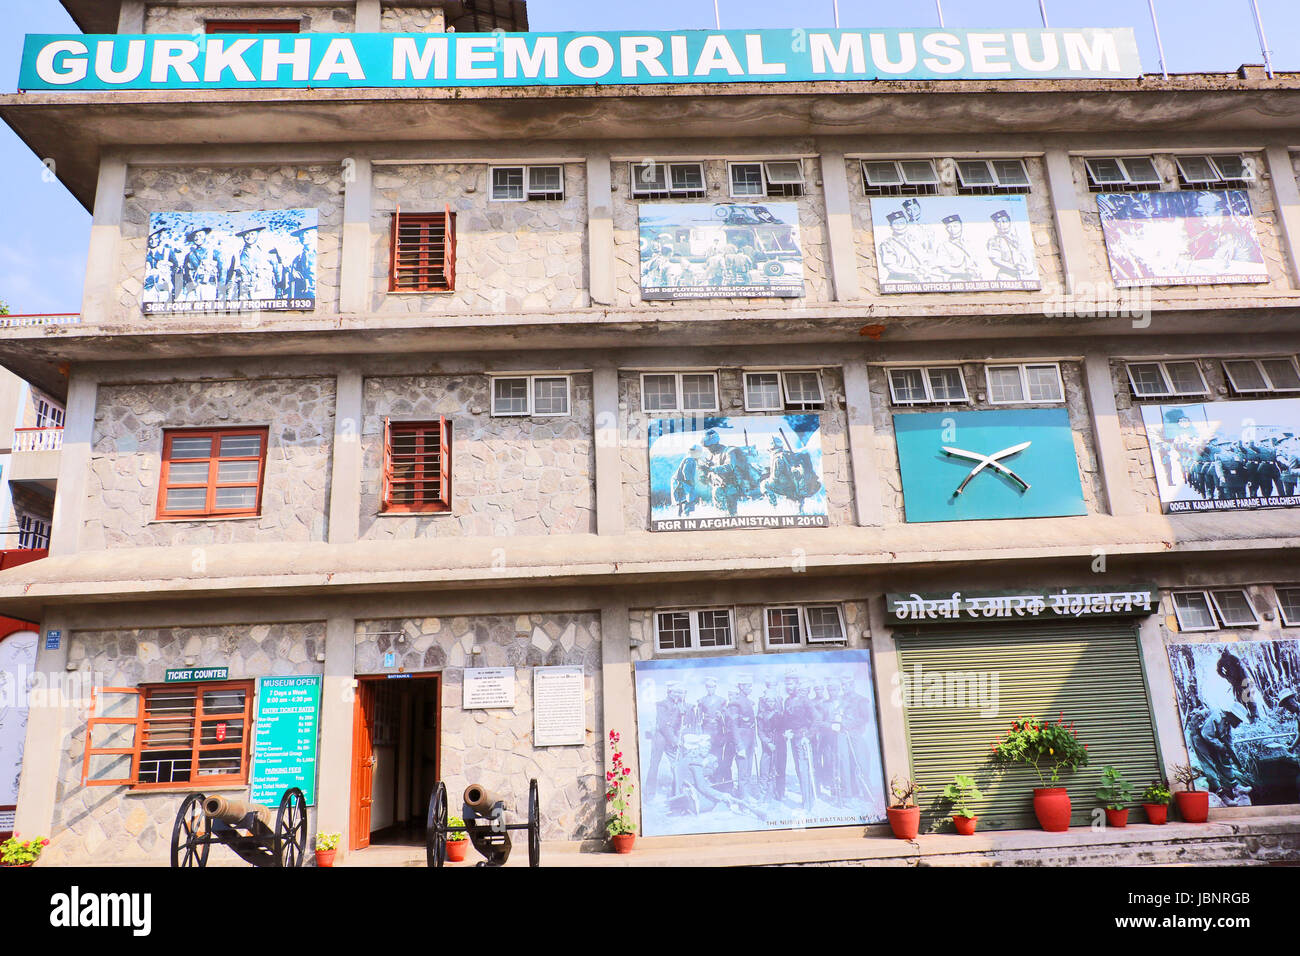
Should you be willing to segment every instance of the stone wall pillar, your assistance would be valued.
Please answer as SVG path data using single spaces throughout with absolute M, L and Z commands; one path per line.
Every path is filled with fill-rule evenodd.
M 1161 608 L 1157 607 L 1156 613 L 1141 620 L 1139 632 L 1140 649 L 1147 687 L 1151 700 L 1158 751 L 1162 759 L 1166 776 L 1174 764 L 1190 762 L 1184 740 L 1169 660 L 1161 626 Z M 1138 780 L 1134 784 L 1144 787 L 1150 781 Z
M 354 31 L 358 33 L 375 33 L 380 32 L 382 15 L 381 4 L 380 0 L 356 0 L 355 20 Z
M 317 786 L 317 829 L 321 832 L 341 833 L 344 837 L 339 846 L 340 859 L 348 853 L 348 835 L 350 820 L 353 718 L 355 687 L 354 659 L 355 621 L 350 617 L 330 617 L 326 622 L 324 674 L 321 695 L 319 763 Z
M 850 301 L 860 299 L 862 295 L 858 278 L 856 245 L 853 234 L 851 202 L 844 154 L 837 150 L 821 149 L 820 156 L 831 272 L 836 301 Z
M 1109 356 L 1103 353 L 1091 352 L 1084 357 L 1084 374 L 1098 466 L 1110 513 L 1114 515 L 1139 514 L 1143 510 L 1131 486 L 1123 435 L 1119 425 L 1114 383 L 1112 379 Z
M 1290 152 L 1286 146 L 1274 144 L 1266 148 L 1265 154 L 1267 169 L 1271 181 L 1283 246 L 1288 256 L 1290 278 L 1300 286 L 1300 194 Z
M 1073 292 L 1079 283 L 1091 283 L 1093 278 L 1087 238 L 1083 226 L 1082 213 L 1079 207 L 1069 152 L 1063 148 L 1051 148 L 1046 151 L 1044 159 L 1048 185 L 1060 250 L 1065 293 Z
M 606 306 L 614 303 L 616 285 L 615 276 L 614 237 L 611 192 L 612 187 L 610 154 L 602 151 L 591 151 L 586 157 L 588 220 L 588 286 L 590 301 L 593 306 Z
M 47 692 L 42 698 L 34 698 L 29 709 L 15 820 L 15 832 L 26 838 L 52 834 L 61 762 L 65 752 L 63 737 L 65 728 L 73 725 L 76 701 L 64 701 L 61 696 Z M 69 635 L 63 614 L 52 611 L 45 614 L 38 640 L 35 673 L 46 688 L 59 687 L 67 675 Z M 62 632 L 56 649 L 46 649 L 47 639 L 51 629 Z
M 100 161 L 86 266 L 82 308 L 83 323 L 99 324 L 106 318 L 115 299 L 120 278 L 120 265 L 119 250 L 127 172 L 127 163 L 120 156 L 107 152 L 101 156 Z
M 361 432 L 363 419 L 362 378 L 359 370 L 342 370 L 337 378 L 335 425 L 328 522 L 328 540 L 330 544 L 349 543 L 358 541 L 361 506 L 362 454 Z
M 593 435 L 595 446 L 596 517 L 597 533 L 603 535 L 616 535 L 625 533 L 622 494 L 622 469 L 619 428 L 618 399 L 618 369 L 603 366 L 593 371 Z
M 864 361 L 856 360 L 844 363 L 843 369 L 850 456 L 857 521 L 859 526 L 879 526 L 883 524 L 883 517 L 879 473 L 875 464 L 876 452 L 876 432 L 873 415 L 867 367 Z
M 906 729 L 906 717 L 899 694 L 897 647 L 886 622 L 884 595 L 875 594 L 868 598 L 872 667 L 879 720 L 886 803 L 893 801 L 889 791 L 890 782 L 894 777 L 907 778 L 912 776 Z
M 82 515 L 87 492 L 97 396 L 97 379 L 80 372 L 73 372 L 70 378 L 55 501 L 53 511 L 49 553 L 51 557 L 70 555 L 78 552 L 83 520 Z
M 145 0 L 122 0 L 119 13 L 118 34 L 140 34 L 144 33 L 145 9 Z
M 372 287 L 371 263 L 372 255 L 371 228 L 372 198 L 372 165 L 368 156 L 352 156 L 344 160 L 344 204 L 339 281 L 339 311 L 343 314 L 359 314 L 372 311 L 371 301 Z
M 601 742 L 604 771 L 609 769 L 608 733 L 612 728 L 622 735 L 624 763 L 632 769 L 631 779 L 640 781 L 639 764 L 635 743 L 638 738 L 634 690 L 634 674 L 630 644 L 630 612 L 626 603 L 615 602 L 602 605 L 600 612 L 602 698 L 603 704 L 603 738 Z M 633 795 L 631 811 L 640 831 L 640 786 Z

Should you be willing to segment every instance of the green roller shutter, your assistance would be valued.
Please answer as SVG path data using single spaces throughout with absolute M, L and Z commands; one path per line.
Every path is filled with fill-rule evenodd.
M 903 674 L 922 677 L 911 685 L 913 698 L 905 716 L 914 779 L 925 788 L 918 798 L 929 826 L 949 818 L 941 793 L 957 772 L 974 775 L 985 797 L 975 805 L 983 829 L 1037 827 L 1032 808 L 1032 789 L 1040 784 L 1027 766 L 994 773 L 991 744 L 1021 715 L 1056 720 L 1062 712 L 1088 747 L 1090 765 L 1060 780 L 1070 791 L 1074 826 L 1090 824 L 1103 766 L 1117 766 L 1135 788 L 1135 799 L 1161 770 L 1135 624 L 1124 621 L 1081 625 L 952 625 L 894 632 Z M 997 676 L 996 715 L 971 692 L 973 676 L 988 691 Z

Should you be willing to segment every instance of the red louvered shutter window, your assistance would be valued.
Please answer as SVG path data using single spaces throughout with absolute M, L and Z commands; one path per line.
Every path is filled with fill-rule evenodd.
M 437 421 L 419 422 L 388 422 L 386 426 L 383 512 L 436 512 L 449 510 L 451 501 L 451 424 L 444 418 Z
M 393 217 L 390 244 L 390 265 L 389 292 L 442 292 L 454 290 L 455 216 L 448 206 L 443 213 L 429 214 L 415 214 L 396 212 Z

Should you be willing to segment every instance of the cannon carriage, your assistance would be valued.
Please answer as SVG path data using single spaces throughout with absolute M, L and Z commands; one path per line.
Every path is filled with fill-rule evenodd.
M 505 866 L 512 848 L 510 830 L 527 830 L 529 867 L 540 866 L 540 807 L 537 779 L 531 779 L 529 788 L 526 822 L 506 823 L 506 802 L 478 784 L 472 784 L 464 790 L 462 814 L 465 826 L 449 826 L 448 799 L 445 783 L 439 780 L 430 798 L 426 830 L 426 863 L 431 868 L 443 868 L 447 859 L 446 846 L 449 833 L 465 832 L 473 846 L 484 858 L 476 866 L 491 867 Z
M 301 789 L 292 788 L 285 791 L 276 810 L 222 797 L 193 793 L 184 798 L 175 820 L 170 847 L 170 867 L 206 867 L 212 842 L 216 841 L 228 847 L 246 862 L 257 867 L 300 867 L 304 865 L 307 847 L 307 805 Z

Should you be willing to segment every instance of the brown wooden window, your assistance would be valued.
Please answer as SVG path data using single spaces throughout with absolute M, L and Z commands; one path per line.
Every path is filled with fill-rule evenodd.
M 210 34 L 225 34 L 299 33 L 301 29 L 300 20 L 254 19 L 244 19 L 216 20 L 208 19 L 205 25 L 205 33 Z
M 155 685 L 136 688 L 97 688 L 93 691 L 92 715 L 88 722 L 82 781 L 85 786 L 129 786 L 140 789 L 166 788 L 183 784 L 205 786 L 234 786 L 247 784 L 252 728 L 253 680 Z
M 268 437 L 268 428 L 241 428 L 217 430 L 176 430 L 164 432 L 164 437 L 157 517 L 161 519 L 242 516 L 259 515 Z
M 390 245 L 389 292 L 425 292 L 452 291 L 455 287 L 456 257 L 456 239 L 455 235 L 456 215 L 447 206 L 443 213 L 425 214 L 403 213 L 399 208 L 393 217 Z
M 399 422 L 385 421 L 382 511 L 387 512 L 436 512 L 449 510 L 451 503 L 451 425 L 444 417 L 436 421 L 416 422 Z

